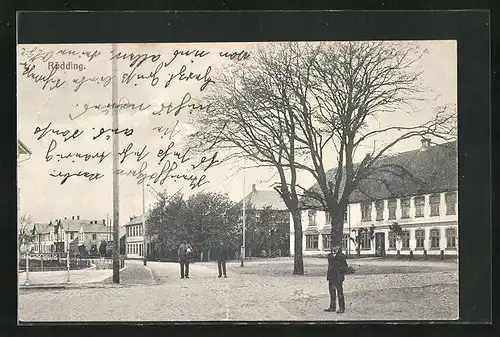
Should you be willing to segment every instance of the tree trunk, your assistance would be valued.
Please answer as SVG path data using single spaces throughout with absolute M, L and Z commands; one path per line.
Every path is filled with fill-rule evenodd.
M 207 261 L 210 261 L 211 255 L 211 250 L 209 247 L 207 257 Z
M 294 266 L 293 275 L 304 275 L 303 255 L 303 251 L 302 238 L 303 237 L 302 228 L 301 214 L 300 210 L 295 210 L 292 214 L 293 221 L 294 227 L 294 241 L 295 239 L 294 246 Z
M 331 240 L 331 247 L 339 246 L 342 247 L 342 242 L 343 228 L 344 222 L 343 218 L 344 214 L 339 212 L 330 212 L 331 222 L 331 233 L 332 237 Z
M 200 256 L 200 261 L 203 262 L 203 260 L 204 252 L 202 248 Z

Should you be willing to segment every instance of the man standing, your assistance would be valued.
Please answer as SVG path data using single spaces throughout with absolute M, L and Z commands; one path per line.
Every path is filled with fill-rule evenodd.
M 225 279 L 227 277 L 226 272 L 226 264 L 228 253 L 227 248 L 222 241 L 221 241 L 216 251 L 217 256 L 216 257 L 218 265 L 218 274 L 219 272 L 218 278 L 222 277 L 223 274 Z
M 335 246 L 332 250 L 328 255 L 328 264 L 327 279 L 329 283 L 330 302 L 330 306 L 324 311 L 331 312 L 336 312 L 336 299 L 338 294 L 339 309 L 337 313 L 345 313 L 345 302 L 343 290 L 343 282 L 345 278 L 344 274 L 347 272 L 348 268 L 346 260 L 346 256 L 342 252 L 340 246 Z
M 193 252 L 193 248 L 192 247 L 187 241 L 187 239 L 184 239 L 178 249 L 178 258 L 180 263 L 181 279 L 185 278 L 189 278 L 189 264 L 192 257 Z

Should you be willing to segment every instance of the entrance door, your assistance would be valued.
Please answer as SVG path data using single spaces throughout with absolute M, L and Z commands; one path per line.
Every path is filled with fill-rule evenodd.
M 384 253 L 386 248 L 385 247 L 385 233 L 375 233 L 375 255 L 378 256 L 383 256 Z

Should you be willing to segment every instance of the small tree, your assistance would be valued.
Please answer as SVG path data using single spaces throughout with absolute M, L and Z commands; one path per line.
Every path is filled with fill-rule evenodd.
M 366 228 L 362 227 L 358 229 L 353 229 L 352 232 L 353 232 L 355 236 L 354 237 L 350 237 L 350 239 L 356 246 L 356 252 L 359 257 L 360 253 L 361 245 L 363 234 L 364 232 L 365 234 L 368 230 Z
M 19 218 L 18 223 L 18 249 L 21 250 L 21 247 L 25 247 L 28 250 L 33 243 L 35 238 L 34 227 L 34 223 L 32 217 L 28 215 L 24 215 Z
M 397 254 L 399 258 L 401 248 L 403 233 L 402 227 L 396 222 L 393 223 L 393 224 L 389 226 L 390 232 L 394 233 L 394 234 L 396 238 L 396 242 Z
M 371 228 L 362 227 L 358 229 L 353 229 L 352 232 L 353 232 L 355 236 L 354 237 L 350 237 L 350 240 L 355 243 L 356 247 L 356 252 L 358 256 L 360 256 L 361 244 L 363 236 L 365 233 L 369 234 L 369 239 L 373 241 L 375 226 L 373 225 L 369 227 Z

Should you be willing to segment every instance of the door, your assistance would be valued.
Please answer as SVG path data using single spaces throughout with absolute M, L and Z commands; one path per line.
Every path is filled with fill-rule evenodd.
M 383 233 L 375 233 L 375 256 L 383 256 L 383 255 L 385 252 L 385 233 L 381 232 Z

